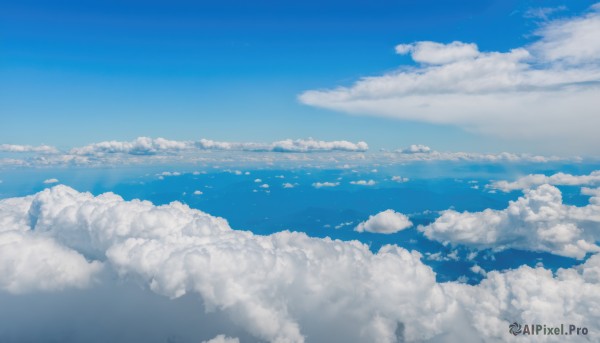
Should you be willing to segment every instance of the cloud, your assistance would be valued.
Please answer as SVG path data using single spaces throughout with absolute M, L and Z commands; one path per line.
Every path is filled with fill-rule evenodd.
M 199 295 L 209 311 L 223 311 L 244 329 L 258 339 L 274 342 L 304 342 L 306 335 L 322 341 L 338 332 L 341 339 L 386 341 L 395 340 L 399 320 L 404 324 L 403 336 L 410 340 L 432 337 L 441 328 L 437 326 L 449 307 L 431 269 L 420 262 L 420 254 L 392 246 L 385 247 L 374 255 L 365 244 L 307 237 L 304 233 L 281 232 L 267 236 L 255 235 L 246 231 L 232 230 L 224 219 L 214 217 L 176 202 L 157 207 L 146 201 L 125 201 L 117 195 L 106 193 L 96 197 L 64 186 L 57 186 L 32 196 L 0 201 L 0 217 L 10 217 L 14 225 L 9 232 L 21 232 L 50 240 L 70 254 L 85 256 L 93 264 L 100 263 L 120 277 L 145 283 L 156 293 L 173 298 L 192 293 Z M 20 260 L 28 253 L 17 244 L 8 249 L 2 248 L 4 269 L 8 261 Z M 15 284 L 13 279 L 27 273 L 28 265 L 17 264 L 15 273 L 1 275 L 3 285 Z M 42 275 L 72 271 L 68 263 L 56 269 L 41 263 Z M 32 289 L 38 289 L 46 282 L 46 278 L 34 278 Z M 67 279 L 73 287 L 79 287 L 80 279 Z M 327 332 L 311 331 L 314 326 L 328 328 Z M 313 316 L 317 310 L 320 314 L 318 320 Z M 102 282 L 113 282 L 110 277 Z M 17 287 L 17 291 L 28 291 Z
M 545 22 L 535 33 L 538 38 L 534 43 L 505 52 L 482 52 L 475 44 L 459 42 L 448 43 L 420 42 L 399 45 L 396 49 L 399 54 L 410 54 L 416 65 L 382 75 L 363 78 L 348 87 L 339 87 L 327 90 L 310 90 L 299 95 L 299 100 L 305 104 L 355 114 L 372 115 L 446 125 L 454 125 L 469 131 L 527 143 L 542 142 L 548 150 L 563 153 L 580 153 L 597 154 L 598 136 L 596 127 L 600 126 L 600 117 L 596 116 L 597 99 L 600 88 L 600 41 L 596 38 L 600 32 L 600 7 L 594 6 L 590 11 L 578 17 Z
M 444 44 L 427 41 L 424 41 L 411 44 L 399 44 L 395 49 L 397 53 L 402 55 L 410 53 L 414 61 L 421 63 L 439 65 L 447 64 L 468 59 L 473 59 L 479 56 L 479 52 L 476 44 L 468 44 L 456 41 L 449 44 Z
M 223 335 L 219 335 L 207 341 L 202 342 L 204 343 L 240 343 L 240 341 L 238 338 L 234 338 Z
M 487 209 L 481 212 L 459 212 L 452 210 L 446 210 L 432 224 L 418 227 L 428 238 L 453 245 L 464 245 L 472 248 L 501 250 L 509 248 L 546 252 L 581 259 L 588 253 L 594 253 L 600 251 L 596 243 L 600 238 L 600 198 L 590 198 L 590 204 L 580 207 L 563 204 L 560 190 L 550 185 L 542 185 L 535 189 L 525 191 L 524 196 L 515 201 L 511 201 L 506 209 L 500 210 Z
M 35 146 L 27 145 L 0 144 L 0 152 L 12 152 L 21 153 L 21 152 L 25 153 L 29 152 L 42 153 L 46 154 L 49 153 L 58 153 L 58 150 L 54 147 L 46 145 Z
M 148 137 L 139 137 L 134 140 L 129 142 L 117 141 L 106 141 L 92 144 L 81 147 L 71 149 L 70 153 L 76 155 L 85 155 L 108 154 L 121 153 L 135 155 L 151 155 L 159 153 L 178 152 L 176 151 L 188 150 L 193 147 L 193 143 L 189 141 L 177 141 L 160 138 L 153 139 Z
M 392 176 L 391 180 L 395 182 L 401 183 L 410 181 L 409 180 L 409 178 L 400 176 Z
M 293 188 L 297 185 L 295 184 L 294 184 L 287 182 L 289 183 L 283 183 L 282 186 L 284 188 Z
M 138 137 L 134 140 L 129 142 L 119 141 L 105 141 L 71 149 L 69 154 L 78 155 L 93 155 L 116 154 L 144 155 L 167 154 L 187 151 L 204 150 L 231 151 L 266 152 L 286 152 L 290 153 L 311 152 L 343 151 L 350 152 L 363 152 L 368 150 L 368 145 L 364 142 L 353 143 L 348 141 L 322 141 L 311 139 L 298 139 L 296 140 L 288 139 L 271 143 L 237 142 L 227 142 L 204 139 L 197 141 L 178 141 L 161 138 Z
M 209 313 L 222 313 L 234 327 L 219 332 L 247 334 L 258 340 L 281 342 L 328 341 L 332 337 L 345 342 L 377 341 L 388 342 L 508 341 L 508 322 L 557 324 L 572 323 L 589 328 L 588 340 L 596 341 L 600 336 L 600 314 L 595 310 L 600 304 L 600 257 L 596 254 L 580 266 L 556 271 L 525 266 L 509 271 L 488 271 L 480 285 L 470 285 L 454 282 L 437 283 L 434 271 L 420 261 L 422 255 L 389 244 L 373 254 L 365 244 L 309 237 L 305 234 L 286 231 L 264 236 L 230 228 L 226 221 L 176 202 L 160 206 L 138 200 L 126 201 L 111 193 L 94 196 L 88 193 L 80 193 L 66 186 L 56 186 L 31 196 L 0 200 L 0 269 L 0 297 L 13 303 L 29 292 L 53 292 L 58 300 L 75 292 L 59 292 L 66 287 L 79 287 L 115 289 L 122 280 L 131 280 L 173 300 L 192 294 L 179 305 L 188 305 L 198 296 Z M 123 327 L 113 320 L 113 341 L 126 341 L 132 330 L 154 328 L 147 313 L 132 313 L 130 321 L 142 316 L 145 325 L 127 326 L 127 335 L 123 335 Z M 78 303 L 85 303 L 88 311 L 93 312 L 112 295 L 81 292 Z M 47 316 L 42 319 L 27 323 L 22 332 L 9 331 L 8 335 L 14 340 L 35 330 L 43 330 L 52 316 Z M 2 307 L 0 312 L 9 328 L 19 309 Z M 555 341 L 577 341 L 582 337 L 564 336 Z M 188 325 L 202 325 L 201 319 L 190 319 Z M 22 294 L 17 297 L 6 295 L 5 291 Z M 136 297 L 129 292 L 125 302 Z M 67 321 L 71 327 L 81 321 Z M 213 339 L 228 339 L 224 334 Z M 124 306 L 135 311 L 137 306 Z
M 195 195 L 202 195 L 203 193 L 203 192 L 199 190 L 196 190 L 192 193 Z
M 329 187 L 334 187 L 339 186 L 340 183 L 338 182 L 316 182 L 311 185 L 316 188 Z
M 404 214 L 393 211 L 395 210 L 388 209 L 370 217 L 365 221 L 360 223 L 356 226 L 355 231 L 360 232 L 367 232 L 389 234 L 398 232 L 412 226 L 412 222 Z
M 563 173 L 561 172 L 548 176 L 541 174 L 531 174 L 520 178 L 513 182 L 503 181 L 496 181 L 486 186 L 487 188 L 498 189 L 504 192 L 509 192 L 515 190 L 519 190 L 526 189 L 543 184 L 576 186 L 577 185 L 594 185 L 600 183 L 600 171 L 594 171 L 588 175 L 575 175 Z
M 430 147 L 423 145 L 420 144 L 414 145 L 415 144 L 411 145 L 407 148 L 406 149 L 402 149 L 401 152 L 406 154 L 423 153 L 428 153 L 432 151 Z
M 524 17 L 529 18 L 533 18 L 537 19 L 548 20 L 550 16 L 558 12 L 564 11 L 567 9 L 566 6 L 559 6 L 557 7 L 545 7 L 531 8 L 527 10 L 524 14 Z
M 350 181 L 350 184 L 355 185 L 368 186 L 372 186 L 376 184 L 377 183 L 373 180 L 359 180 L 357 181 Z
M 58 183 L 59 181 L 58 179 L 54 178 L 49 178 L 51 179 L 47 179 L 42 182 L 45 184 L 49 184 Z

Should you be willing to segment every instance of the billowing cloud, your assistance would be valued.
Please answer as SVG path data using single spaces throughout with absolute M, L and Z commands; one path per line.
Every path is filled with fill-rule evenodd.
M 503 180 L 493 182 L 487 186 L 487 188 L 498 189 L 507 192 L 518 190 L 526 189 L 544 184 L 559 185 L 567 185 L 571 186 L 582 185 L 591 185 L 600 184 L 600 171 L 594 171 L 587 175 L 574 175 L 560 172 L 549 176 L 542 174 L 531 174 L 520 178 L 515 181 L 511 182 Z
M 355 231 L 360 232 L 367 232 L 389 234 L 398 232 L 412 226 L 412 223 L 406 215 L 396 212 L 392 209 L 388 209 L 371 216 L 365 221 L 360 223 L 356 226 Z
M 526 142 L 541 141 L 553 151 L 597 154 L 598 136 L 595 128 L 600 126 L 600 118 L 596 114 L 600 89 L 600 40 L 596 39 L 600 31 L 600 6 L 594 6 L 589 12 L 579 17 L 545 22 L 535 33 L 538 38 L 534 43 L 505 52 L 483 52 L 474 44 L 455 41 L 450 43 L 420 42 L 398 45 L 395 50 L 401 54 L 410 54 L 417 66 L 377 76 L 363 78 L 350 86 L 326 90 L 311 90 L 303 93 L 298 97 L 304 104 L 357 114 L 372 115 L 439 124 L 455 125 L 470 131 Z
M 460 244 L 475 248 L 500 250 L 508 248 L 547 252 L 581 259 L 587 253 L 600 251 L 596 242 L 600 240 L 600 199 L 593 197 L 587 206 L 579 207 L 563 204 L 561 191 L 552 185 L 542 185 L 535 189 L 525 191 L 524 196 L 515 201 L 511 201 L 506 209 L 500 210 L 487 209 L 481 212 L 459 212 L 452 210 L 447 210 L 430 225 L 418 227 L 427 237 L 445 243 Z
M 99 284 L 114 283 L 116 277 L 146 285 L 153 292 L 174 299 L 190 294 L 199 297 L 208 311 L 222 313 L 231 319 L 230 324 L 239 327 L 219 332 L 235 332 L 272 342 L 328 341 L 332 337 L 345 342 L 483 341 L 500 342 L 513 340 L 507 330 L 509 322 L 558 324 L 571 323 L 589 328 L 588 340 L 598 340 L 600 331 L 600 313 L 595 310 L 600 304 L 600 257 L 594 255 L 582 265 L 557 271 L 555 275 L 549 269 L 524 267 L 504 272 L 488 271 L 481 284 L 472 286 L 455 282 L 438 283 L 432 270 L 421 262 L 421 255 L 396 246 L 385 246 L 373 254 L 365 244 L 309 237 L 303 233 L 281 232 L 265 236 L 231 229 L 224 219 L 215 217 L 176 202 L 161 206 L 138 200 L 126 201 L 111 193 L 95 196 L 63 186 L 57 186 L 31 196 L 0 200 L 0 255 L 0 294 L 6 302 L 6 291 L 16 293 L 57 291 L 66 287 L 95 287 Z M 560 342 L 581 340 L 576 336 L 549 337 Z M 106 299 L 91 296 L 84 303 L 102 302 Z M 27 331 L 36 330 L 39 322 L 28 322 Z M 215 341 L 231 339 L 224 335 L 213 335 Z M 40 257 L 30 254 L 42 247 Z M 34 272 L 45 277 L 30 277 Z M 103 278 L 100 270 L 110 272 Z M 10 237 L 28 237 L 19 241 Z
M 54 147 L 47 145 L 41 145 L 37 146 L 25 145 L 3 144 L 0 144 L 0 152 L 14 152 L 19 153 L 23 152 L 24 153 L 28 152 L 39 153 L 58 153 L 58 150 Z

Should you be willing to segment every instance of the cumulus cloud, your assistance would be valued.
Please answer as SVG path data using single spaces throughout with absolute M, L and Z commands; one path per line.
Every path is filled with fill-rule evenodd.
M 595 310 L 600 304 L 600 257 L 593 256 L 580 266 L 558 270 L 555 275 L 549 269 L 524 267 L 504 272 L 488 271 L 481 284 L 472 286 L 454 282 L 438 283 L 432 270 L 421 262 L 421 255 L 396 246 L 385 246 L 373 254 L 365 244 L 309 237 L 303 233 L 281 232 L 265 236 L 231 229 L 224 219 L 215 217 L 176 202 L 161 206 L 138 200 L 126 201 L 111 193 L 95 196 L 58 185 L 31 196 L 0 200 L 0 270 L 0 288 L 4 291 L 19 293 L 42 291 L 56 291 L 65 287 L 95 287 L 96 282 L 112 283 L 115 277 L 93 279 L 100 269 L 113 271 L 115 276 L 145 284 L 155 293 L 174 299 L 190 294 L 200 297 L 208 311 L 224 313 L 238 326 L 256 339 L 277 342 L 327 341 L 332 337 L 345 342 L 375 341 L 379 342 L 416 341 L 442 342 L 471 340 L 497 342 L 511 340 L 507 328 L 509 322 L 534 323 L 573 323 L 589 328 L 589 340 L 600 338 L 600 314 Z M 576 341 L 582 337 L 563 336 L 554 341 Z M 30 322 L 27 330 L 35 329 L 38 322 Z M 228 336 L 218 335 L 215 340 L 226 340 Z M 42 247 L 40 256 L 30 255 Z M 45 277 L 30 277 L 34 272 Z M 21 240 L 11 237 L 28 237 Z
M 58 150 L 54 147 L 46 145 L 33 146 L 29 145 L 24 145 L 4 144 L 0 144 L 0 152 L 14 152 L 19 153 L 23 152 L 24 153 L 28 152 L 43 153 L 58 153 Z
M 49 178 L 51 179 L 47 179 L 42 182 L 45 184 L 51 184 L 58 183 L 59 181 L 58 179 L 54 178 Z
M 542 174 L 531 174 L 520 178 L 515 181 L 511 182 L 503 180 L 499 181 L 495 181 L 485 187 L 487 188 L 498 189 L 507 192 L 525 189 L 544 184 L 559 185 L 567 185 L 571 186 L 580 185 L 594 185 L 600 183 L 600 171 L 594 171 L 587 175 L 573 175 L 560 172 L 549 176 Z
M 412 223 L 405 214 L 396 212 L 392 209 L 388 209 L 371 216 L 365 221 L 360 223 L 356 226 L 355 231 L 360 232 L 367 232 L 389 234 L 398 232 L 412 226 Z
M 561 191 L 552 185 L 542 185 L 537 188 L 525 191 L 524 196 L 515 201 L 511 201 L 506 209 L 500 210 L 487 209 L 481 212 L 459 212 L 452 210 L 447 210 L 430 225 L 418 227 L 427 237 L 445 243 L 460 244 L 479 249 L 493 249 L 500 250 L 508 248 L 537 251 L 543 251 L 565 256 L 581 259 L 588 253 L 594 253 L 600 251 L 596 242 L 600 240 L 600 199 L 593 197 L 588 205 L 581 207 L 572 206 L 563 204 Z
M 375 181 L 371 179 L 372 180 L 366 180 L 350 181 L 350 184 L 355 185 L 368 186 L 372 186 L 376 184 L 376 182 Z
M 284 188 L 293 188 L 297 185 L 295 184 L 294 184 L 287 182 L 289 183 L 283 183 L 282 186 Z
M 229 142 L 217 141 L 206 139 L 201 139 L 197 141 L 178 141 L 161 138 L 138 137 L 137 139 L 128 142 L 124 141 L 107 141 L 88 145 L 81 147 L 71 149 L 70 153 L 76 155 L 94 155 L 113 154 L 117 153 L 135 155 L 150 155 L 181 152 L 182 151 L 205 150 L 242 151 L 267 152 L 315 152 L 332 151 L 363 152 L 368 150 L 368 145 L 364 142 L 353 143 L 345 140 L 339 141 L 323 141 L 312 139 L 298 139 L 296 140 L 288 139 L 271 143 L 237 142 Z
M 329 187 L 334 187 L 339 186 L 340 183 L 338 182 L 316 182 L 311 185 L 316 188 Z
M 395 50 L 401 54 L 410 54 L 417 66 L 359 80 L 351 86 L 324 90 L 308 90 L 298 97 L 304 104 L 357 114 L 373 115 L 439 124 L 455 125 L 469 131 L 525 142 L 541 142 L 552 151 L 597 154 L 598 136 L 595 128 L 600 126 L 600 119 L 596 114 L 597 100 L 600 89 L 600 44 L 597 38 L 600 28 L 600 6 L 595 6 L 586 13 L 578 17 L 548 21 L 534 33 L 538 38 L 534 43 L 505 52 L 482 52 L 475 44 L 462 42 L 440 43 L 426 41 L 399 45 Z
M 412 144 L 414 145 L 410 145 L 408 148 L 404 149 L 401 150 L 402 153 L 412 154 L 415 153 L 427 153 L 431 152 L 431 148 L 425 145 L 418 144 L 416 145 Z

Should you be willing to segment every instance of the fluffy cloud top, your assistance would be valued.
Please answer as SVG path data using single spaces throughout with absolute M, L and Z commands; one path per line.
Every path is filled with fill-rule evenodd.
M 209 311 L 221 311 L 256 339 L 274 342 L 302 342 L 307 339 L 325 341 L 332 337 L 349 342 L 374 341 L 380 342 L 421 341 L 441 342 L 478 340 L 502 342 L 512 339 L 507 331 L 508 320 L 526 323 L 574 323 L 589 328 L 589 340 L 598 340 L 600 329 L 600 314 L 595 310 L 600 304 L 600 257 L 593 256 L 581 266 L 560 270 L 554 275 L 549 269 L 525 267 L 505 272 L 489 271 L 481 285 L 471 286 L 454 282 L 438 283 L 432 270 L 420 261 L 420 254 L 394 246 L 385 246 L 374 255 L 365 244 L 309 237 L 301 233 L 282 232 L 266 236 L 231 229 L 224 219 L 214 217 L 176 202 L 161 206 L 138 200 L 126 201 L 111 193 L 95 196 L 63 186 L 58 186 L 27 197 L 0 200 L 0 290 L 13 293 L 60 290 L 66 287 L 92 287 L 99 282 L 114 282 L 114 276 L 103 278 L 99 270 L 109 270 L 114 275 L 144 283 L 154 292 L 173 298 L 189 293 L 199 296 Z M 575 341 L 581 337 L 563 336 L 554 341 Z M 213 338 L 218 341 L 229 339 L 224 335 Z
M 481 212 L 466 212 L 460 213 L 453 210 L 447 210 L 430 225 L 418 227 L 428 238 L 451 244 L 459 244 L 482 249 L 489 248 L 499 250 L 509 248 L 547 252 L 581 259 L 587 253 L 600 251 L 596 243 L 600 238 L 600 199 L 594 197 L 586 207 L 563 205 L 561 191 L 552 185 L 542 185 L 535 189 L 525 191 L 524 196 L 515 201 L 511 201 L 506 209 L 500 210 L 487 209 Z
M 549 176 L 541 174 L 531 174 L 520 178 L 513 182 L 503 181 L 496 181 L 487 186 L 488 188 L 497 189 L 507 192 L 525 189 L 544 184 L 559 185 L 568 185 L 572 186 L 577 185 L 594 185 L 600 183 L 600 171 L 594 171 L 588 175 L 573 175 L 560 172 Z
M 396 212 L 391 209 L 386 210 L 371 216 L 365 221 L 360 223 L 356 226 L 355 231 L 360 232 L 367 232 L 389 234 L 398 232 L 412 226 L 412 222 L 404 214 Z
M 24 152 L 47 153 L 56 153 L 59 151 L 54 147 L 46 145 L 35 146 L 27 145 L 0 144 L 0 152 Z
M 299 96 L 300 101 L 309 105 L 358 114 L 374 115 L 433 123 L 455 125 L 470 131 L 529 142 L 533 140 L 541 141 L 553 151 L 597 154 L 598 136 L 595 128 L 600 126 L 600 118 L 596 114 L 600 77 L 600 62 L 597 57 L 600 53 L 600 6 L 594 6 L 589 12 L 579 17 L 546 22 L 535 34 L 540 38 L 532 44 L 505 52 L 481 52 L 475 44 L 454 41 L 447 44 L 426 41 L 399 45 L 395 50 L 401 54 L 410 54 L 418 66 L 399 70 L 384 75 L 364 78 L 349 87 L 340 87 L 329 90 L 309 90 Z

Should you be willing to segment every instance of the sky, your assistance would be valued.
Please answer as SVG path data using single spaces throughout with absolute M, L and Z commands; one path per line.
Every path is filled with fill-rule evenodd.
M 372 149 L 391 149 L 412 144 L 425 144 L 440 150 L 552 153 L 574 155 L 592 153 L 579 144 L 569 148 L 524 135 L 516 137 L 488 130 L 468 121 L 427 119 L 427 114 L 405 115 L 412 109 L 396 111 L 391 115 L 377 106 L 355 108 L 332 103 L 325 97 L 305 99 L 306 92 L 350 87 L 363 77 L 385 75 L 401 68 L 426 68 L 408 54 L 397 54 L 397 45 L 422 41 L 475 43 L 481 52 L 506 52 L 532 43 L 539 39 L 534 32 L 554 21 L 584 15 L 593 3 L 587 1 L 464 1 L 372 1 L 367 4 L 343 1 L 259 2 L 227 1 L 212 2 L 202 1 L 0 1 L 0 106 L 2 143 L 38 145 L 44 143 L 64 149 L 106 140 L 131 140 L 139 136 L 160 137 L 180 140 L 204 138 L 239 141 L 271 141 L 289 138 L 313 138 L 329 140 L 367 141 Z M 566 135 L 547 133 L 561 141 L 573 134 Z M 518 127 L 532 124 L 516 122 Z
M 600 3 L 588 1 L 272 1 L 0 1 L 0 342 L 154 342 L 158 343 L 345 342 L 567 342 L 600 341 L 600 115 Z M 533 324 L 568 330 L 560 335 L 527 335 Z

